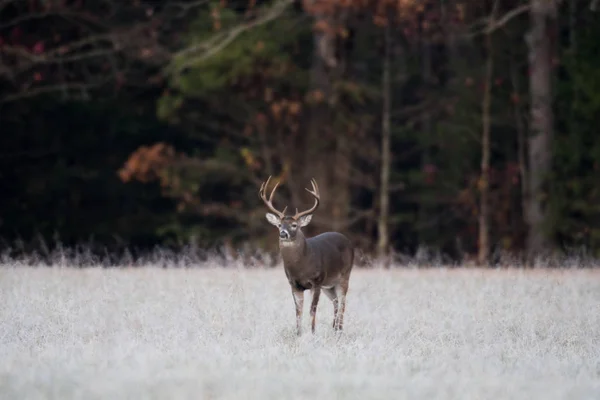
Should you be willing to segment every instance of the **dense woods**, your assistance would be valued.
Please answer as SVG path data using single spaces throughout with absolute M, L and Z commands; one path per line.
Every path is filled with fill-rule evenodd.
M 275 205 L 305 208 L 313 201 L 304 190 L 313 176 L 319 184 L 322 202 L 307 230 L 309 235 L 328 230 L 343 230 L 363 252 L 387 262 L 394 258 L 438 254 L 446 260 L 489 265 L 503 258 L 534 261 L 539 257 L 582 251 L 596 257 L 600 251 L 600 135 L 595 133 L 600 121 L 600 14 L 590 0 L 274 0 L 270 1 L 0 0 L 0 235 L 4 251 L 48 251 L 50 247 L 88 244 L 99 251 L 189 246 L 230 249 L 244 253 L 277 250 L 276 232 L 267 222 L 257 188 L 270 175 L 282 182 Z

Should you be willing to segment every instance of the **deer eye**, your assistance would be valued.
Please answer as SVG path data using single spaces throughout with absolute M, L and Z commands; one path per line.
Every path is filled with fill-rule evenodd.
M 296 229 L 297 227 L 297 223 L 292 223 L 292 225 L 291 225 L 293 229 Z

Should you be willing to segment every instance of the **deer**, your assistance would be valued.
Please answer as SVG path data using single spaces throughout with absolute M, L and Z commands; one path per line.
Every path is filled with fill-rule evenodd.
M 312 296 L 310 309 L 311 325 L 311 332 L 315 333 L 317 307 L 322 289 L 333 303 L 334 315 L 332 327 L 337 332 L 341 332 L 343 328 L 346 300 L 354 259 L 354 248 L 350 240 L 340 232 L 327 232 L 308 238 L 303 234 L 302 229 L 310 223 L 313 215 L 320 203 L 320 195 L 316 180 L 311 178 L 312 190 L 305 188 L 314 198 L 314 205 L 309 209 L 298 213 L 297 207 L 294 215 L 286 214 L 287 206 L 282 211 L 278 211 L 274 206 L 272 201 L 280 181 L 276 183 L 267 200 L 266 192 L 271 176 L 262 184 L 258 194 L 270 212 L 265 213 L 267 221 L 279 230 L 279 249 L 283 262 L 284 271 L 291 289 L 295 306 L 296 316 L 296 336 L 302 335 L 302 321 L 304 301 L 304 292 L 310 289 Z

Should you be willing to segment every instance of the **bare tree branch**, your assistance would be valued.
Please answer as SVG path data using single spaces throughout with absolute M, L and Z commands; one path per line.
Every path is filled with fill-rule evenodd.
M 485 33 L 491 33 L 503 27 L 514 18 L 524 13 L 529 11 L 531 5 L 527 3 L 520 6 L 508 12 L 501 17 L 496 19 L 492 19 L 493 23 L 491 21 L 487 28 Z
M 27 30 L 34 22 L 42 27 L 44 23 L 55 24 L 52 19 L 63 18 L 66 23 L 60 25 L 63 32 L 56 33 L 51 39 L 41 35 L 37 43 L 26 42 L 19 39 L 5 41 L 0 48 L 0 84 L 6 84 L 0 102 L 14 101 L 57 90 L 66 93 L 65 88 L 98 87 L 97 83 L 85 84 L 87 79 L 96 80 L 105 78 L 108 70 L 116 85 L 129 82 L 136 72 L 153 69 L 153 74 L 165 66 L 172 61 L 182 60 L 172 64 L 171 71 L 177 74 L 187 67 L 206 60 L 225 48 L 244 32 L 273 20 L 282 14 L 293 0 L 278 0 L 266 8 L 225 32 L 218 33 L 203 42 L 176 51 L 181 21 L 190 13 L 209 4 L 207 0 L 169 2 L 158 7 L 151 2 L 132 3 L 107 0 L 99 14 L 93 8 L 82 9 L 67 5 L 62 6 L 51 3 L 32 9 L 25 7 L 15 7 L 20 3 L 14 0 L 0 0 L 0 13 L 13 6 L 18 13 L 1 19 L 0 32 L 6 38 L 5 32 L 16 29 Z M 118 19 L 117 6 L 132 15 L 128 20 Z M 76 28 L 75 37 L 72 28 Z
M 491 20 L 490 18 L 486 18 L 479 22 L 479 24 L 485 24 L 486 28 L 464 35 L 468 38 L 472 38 L 476 36 L 486 34 L 490 34 L 502 28 L 512 20 L 517 17 L 530 10 L 530 5 L 528 2 L 527 4 L 523 4 L 509 11 L 505 14 L 497 19 Z
M 140 61 L 135 68 L 139 69 L 166 63 L 169 57 L 165 48 L 159 44 L 156 33 L 152 29 L 152 21 L 142 20 L 129 26 L 120 21 L 112 23 L 106 23 L 106 27 L 101 27 L 86 16 L 87 12 L 80 13 L 64 13 L 60 16 L 71 15 L 77 16 L 70 27 L 77 27 L 80 33 L 79 37 L 70 38 L 67 34 L 64 41 L 40 39 L 41 49 L 28 48 L 31 44 L 22 43 L 18 41 L 5 43 L 0 48 L 0 77 L 11 89 L 3 91 L 7 94 L 0 96 L 1 103 L 29 98 L 41 94 L 45 94 L 57 91 L 67 94 L 78 88 L 86 98 L 91 88 L 97 88 L 107 83 L 112 79 L 117 85 L 128 82 L 124 77 L 134 70 L 132 61 Z M 21 22 L 25 20 L 25 16 L 19 16 L 12 21 Z M 107 78 L 107 67 L 110 71 Z M 53 15 L 49 12 L 43 15 Z
M 99 86 L 107 82 L 83 83 L 76 83 L 70 82 L 68 83 L 62 83 L 54 85 L 50 85 L 34 88 L 29 90 L 7 95 L 0 98 L 0 104 L 2 104 L 33 97 L 45 94 L 62 91 L 76 91 L 83 92 Z
M 181 59 L 186 60 L 177 64 L 174 73 L 179 73 L 188 67 L 206 60 L 221 51 L 235 40 L 241 34 L 253 28 L 267 23 L 273 20 L 282 14 L 287 7 L 293 3 L 293 0 L 280 0 L 261 16 L 255 19 L 250 22 L 239 25 L 225 32 L 216 35 L 212 38 L 179 51 L 174 54 L 174 60 Z
M 181 17 L 193 9 L 209 4 L 209 0 L 198 0 L 200 1 L 189 2 L 191 3 L 179 2 L 172 2 L 166 5 L 166 8 L 178 8 L 179 12 L 178 16 Z

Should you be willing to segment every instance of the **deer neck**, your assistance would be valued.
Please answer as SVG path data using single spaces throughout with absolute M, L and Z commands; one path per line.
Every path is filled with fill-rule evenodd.
M 302 260 L 306 257 L 307 250 L 307 245 L 306 240 L 304 236 L 300 230 L 293 241 L 284 241 L 280 240 L 279 245 L 281 254 L 285 267 L 288 268 L 300 265 Z

